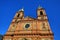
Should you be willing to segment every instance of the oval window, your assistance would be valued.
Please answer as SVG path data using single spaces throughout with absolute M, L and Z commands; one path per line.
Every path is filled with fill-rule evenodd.
M 30 26 L 30 24 L 26 24 L 25 27 L 25 28 L 29 28 Z

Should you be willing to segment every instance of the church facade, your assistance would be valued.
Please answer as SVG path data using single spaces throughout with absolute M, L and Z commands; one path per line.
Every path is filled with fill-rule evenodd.
M 54 40 L 54 36 L 50 28 L 49 22 L 44 8 L 41 7 L 37 8 L 36 14 L 37 12 L 37 18 L 33 18 L 28 16 L 26 17 L 24 17 L 24 10 L 22 9 L 17 12 L 12 21 L 9 28 L 6 33 L 3 37 L 3 40 Z

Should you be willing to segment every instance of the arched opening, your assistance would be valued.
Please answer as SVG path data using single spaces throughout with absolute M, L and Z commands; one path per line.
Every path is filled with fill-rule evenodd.
M 43 13 L 44 12 L 40 11 L 40 15 L 43 15 Z
M 18 14 L 17 16 L 18 18 L 20 14 Z

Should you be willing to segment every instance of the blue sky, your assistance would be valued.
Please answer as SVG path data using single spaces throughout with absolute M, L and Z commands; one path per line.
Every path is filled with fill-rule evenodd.
M 0 34 L 3 34 L 3 36 L 6 32 L 15 14 L 19 9 L 24 8 L 25 12 L 24 10 L 25 15 L 24 13 L 25 17 L 28 16 L 30 16 L 36 18 L 37 17 L 36 12 L 36 10 L 40 4 L 43 8 L 45 8 L 47 16 L 48 16 L 48 19 L 51 27 L 50 27 L 52 31 L 54 34 L 54 40 L 60 40 L 60 0 L 0 0 Z

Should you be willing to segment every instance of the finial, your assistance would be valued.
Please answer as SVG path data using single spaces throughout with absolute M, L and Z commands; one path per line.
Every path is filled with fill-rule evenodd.
M 22 9 L 18 10 L 20 11 L 24 11 L 23 7 Z
M 21 10 L 22 11 L 24 11 L 23 7 Z
M 38 8 L 39 9 L 41 9 L 43 7 L 39 5 Z

